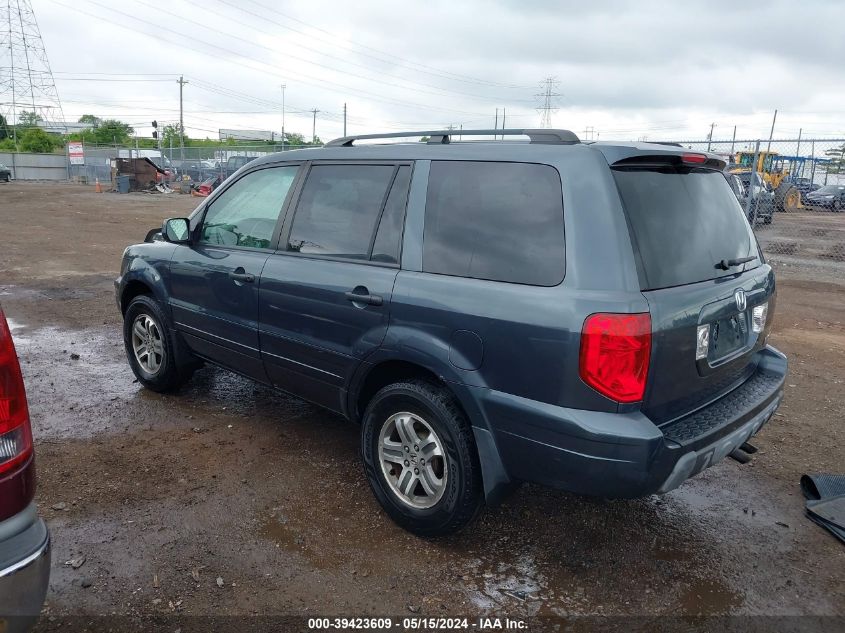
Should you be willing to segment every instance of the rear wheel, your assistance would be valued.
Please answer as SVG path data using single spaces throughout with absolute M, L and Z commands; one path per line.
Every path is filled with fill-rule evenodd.
M 125 349 L 130 366 L 138 380 L 144 387 L 157 392 L 164 392 L 174 390 L 186 382 L 193 373 L 195 365 L 184 361 L 185 355 L 177 353 L 178 342 L 172 332 L 164 312 L 156 300 L 148 295 L 141 295 L 134 298 L 125 312 L 123 330 Z
M 453 396 L 443 387 L 421 380 L 412 380 L 384 387 L 372 399 L 365 410 L 362 428 L 362 449 L 365 472 L 373 492 L 384 509 L 398 525 L 418 535 L 431 537 L 449 534 L 461 529 L 473 519 L 482 504 L 482 487 L 480 467 L 471 427 Z

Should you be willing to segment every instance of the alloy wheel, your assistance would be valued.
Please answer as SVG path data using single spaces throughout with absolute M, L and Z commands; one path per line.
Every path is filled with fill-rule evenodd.
M 154 319 L 147 314 L 141 313 L 135 319 L 132 326 L 132 348 L 139 366 L 148 374 L 155 375 L 162 366 L 164 359 L 164 345 L 160 328 Z
M 379 436 L 378 451 L 382 472 L 394 495 L 405 505 L 418 509 L 432 508 L 442 497 L 447 485 L 448 473 L 442 442 L 430 424 L 418 415 L 407 412 L 400 412 L 391 416 L 384 422 Z

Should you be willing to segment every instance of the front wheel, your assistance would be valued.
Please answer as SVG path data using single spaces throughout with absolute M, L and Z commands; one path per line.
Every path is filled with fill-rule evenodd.
M 843 204 L 842 200 L 838 199 L 835 199 L 832 204 L 832 208 L 833 212 L 841 212 L 843 209 Z
M 384 509 L 398 525 L 418 535 L 429 537 L 445 535 L 458 531 L 474 518 L 482 504 L 482 484 L 480 466 L 471 426 L 452 395 L 443 387 L 421 380 L 413 380 L 387 386 L 376 394 L 366 408 L 362 426 L 362 449 L 365 472 L 373 492 Z
M 166 392 L 176 389 L 189 379 L 193 372 L 193 365 L 182 362 L 176 352 L 177 341 L 167 323 L 166 316 L 157 301 L 148 295 L 141 295 L 134 298 L 125 312 L 123 330 L 125 349 L 130 366 L 138 380 L 144 387 L 157 392 Z

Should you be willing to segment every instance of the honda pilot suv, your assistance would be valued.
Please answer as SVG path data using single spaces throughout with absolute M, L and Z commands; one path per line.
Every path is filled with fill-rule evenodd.
M 187 218 L 166 219 L 159 234 L 125 251 L 116 287 L 128 360 L 140 383 L 157 392 L 177 389 L 204 360 L 302 397 L 360 423 L 363 467 L 376 498 L 397 523 L 422 536 L 445 534 L 466 525 L 485 502 L 493 503 L 516 482 L 530 481 L 583 494 L 627 498 L 669 491 L 739 448 L 769 420 L 781 401 L 787 361 L 767 342 L 775 300 L 775 278 L 724 175 L 720 157 L 653 143 L 584 143 L 565 130 L 499 130 L 497 134 L 519 140 L 455 142 L 449 131 L 344 137 L 317 148 L 272 155 L 246 164 Z M 428 142 L 366 144 L 371 139 L 424 136 Z M 495 133 L 462 131 L 463 137 Z

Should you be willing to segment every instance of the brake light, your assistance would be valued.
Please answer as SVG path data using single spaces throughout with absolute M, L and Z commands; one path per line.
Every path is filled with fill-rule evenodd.
M 631 403 L 643 400 L 649 366 L 651 342 L 651 319 L 648 313 L 625 314 L 599 313 L 591 315 L 585 320 L 582 330 L 579 363 L 579 372 L 582 380 L 600 393 L 620 403 Z
M 0 476 L 14 470 L 29 459 L 33 451 L 31 429 L 27 401 L 19 363 L 5 316 L 0 309 Z
M 682 155 L 682 162 L 686 163 L 701 164 L 705 163 L 707 160 L 707 156 L 703 154 L 686 153 Z

